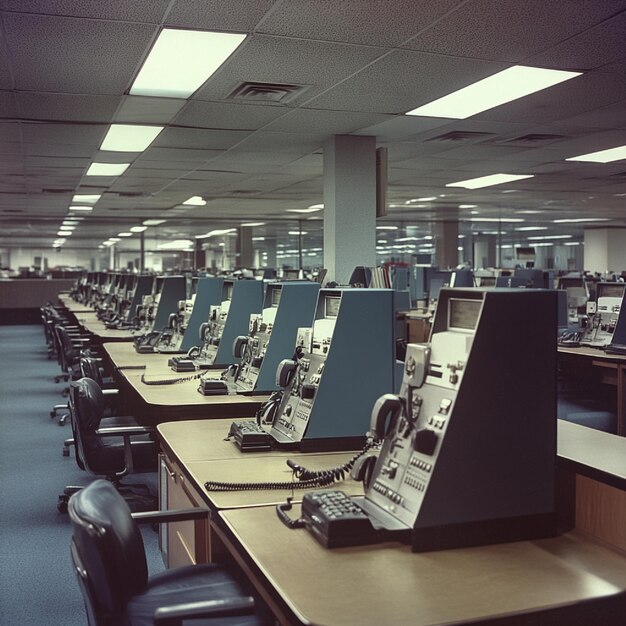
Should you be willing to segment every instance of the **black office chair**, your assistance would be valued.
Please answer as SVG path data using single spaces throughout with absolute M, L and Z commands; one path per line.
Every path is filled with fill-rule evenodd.
M 202 624 L 217 626 L 256 626 L 273 623 L 264 616 L 255 614 L 255 602 L 244 584 L 229 569 L 216 565 L 196 565 L 169 570 L 148 578 L 145 551 L 140 531 L 125 501 L 109 482 L 98 480 L 72 496 L 69 505 L 69 514 L 72 525 L 71 552 L 75 570 L 83 596 L 89 624 L 93 626 L 145 626 L 155 624 L 172 626 L 176 624 L 193 624 L 192 619 L 202 619 Z M 195 509 L 182 512 L 159 512 L 141 515 L 160 522 L 206 517 L 208 510 Z
M 103 476 L 117 487 L 134 510 L 150 510 L 156 508 L 156 500 L 146 485 L 129 484 L 120 482 L 127 475 L 134 472 L 155 472 L 157 467 L 158 444 L 153 440 L 151 430 L 139 425 L 103 427 L 104 395 L 96 382 L 86 377 L 70 383 L 69 411 L 75 448 L 75 456 L 77 464 L 80 468 L 97 476 Z M 71 495 L 80 490 L 83 486 L 67 486 L 59 497 L 58 506 L 59 511 L 63 512 L 67 510 L 67 504 Z

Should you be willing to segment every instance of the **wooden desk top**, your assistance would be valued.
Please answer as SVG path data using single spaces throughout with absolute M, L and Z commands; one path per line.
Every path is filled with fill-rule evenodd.
M 338 626 L 395 625 L 429 626 L 479 621 L 578 603 L 585 600 L 612 596 L 626 590 L 626 559 L 573 533 L 556 538 L 413 555 L 408 546 L 392 543 L 371 546 L 328 550 L 319 545 L 305 529 L 290 530 L 279 521 L 273 507 L 224 510 L 219 513 L 228 530 L 276 592 L 301 622 Z M 295 507 L 294 517 L 299 514 L 299 507 Z
M 93 312 L 93 308 L 85 304 L 77 302 L 70 298 L 69 294 L 59 294 L 58 297 L 59 302 L 72 313 L 80 313 Z
M 195 484 L 197 490 L 202 493 L 211 508 L 220 510 L 225 509 L 274 505 L 284 502 L 288 496 L 293 496 L 293 502 L 300 502 L 305 492 L 323 489 L 319 487 L 312 489 L 272 489 L 225 491 L 208 491 L 203 487 L 206 481 L 234 483 L 274 483 L 293 482 L 292 471 L 285 462 L 288 458 L 293 460 L 298 464 L 312 470 L 331 469 L 344 464 L 354 456 L 355 452 L 343 452 L 316 454 L 303 454 L 294 452 L 290 454 L 266 452 L 264 456 L 259 455 L 252 457 L 240 452 L 241 457 L 210 461 L 197 461 L 186 463 L 185 468 L 187 474 Z M 340 489 L 351 495 L 363 495 L 363 484 L 349 479 L 331 485 L 328 489 Z
M 118 369 L 130 368 L 145 369 L 148 363 L 162 363 L 164 359 L 165 355 L 154 353 L 143 354 L 139 353 L 135 350 L 134 344 L 130 343 L 105 343 L 103 347 L 110 359 L 113 365 Z
M 132 332 L 127 330 L 108 329 L 103 322 L 99 320 L 94 312 L 76 313 L 77 322 L 88 331 L 106 341 L 131 342 L 134 336 Z
M 559 461 L 567 464 L 579 473 L 622 490 L 626 490 L 626 438 L 582 426 L 562 420 L 558 420 L 557 445 Z
M 590 357 L 609 361 L 626 362 L 626 355 L 607 354 L 605 351 L 597 348 L 585 347 L 566 347 L 558 346 L 558 353 L 586 357 Z

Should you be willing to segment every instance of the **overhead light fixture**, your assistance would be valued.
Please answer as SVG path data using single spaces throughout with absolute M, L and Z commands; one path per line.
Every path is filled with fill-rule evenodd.
M 172 249 L 181 250 L 187 250 L 193 246 L 193 241 L 189 240 L 176 240 L 164 243 L 157 246 L 158 249 L 163 250 L 174 250 Z
M 245 39 L 246 35 L 242 34 L 163 28 L 132 85 L 129 94 L 134 95 L 179 98 L 187 98 L 192 94 L 220 67 Z
M 436 200 L 438 198 L 433 196 L 434 197 L 426 197 L 410 199 L 406 201 L 406 204 L 409 204 L 417 202 L 428 202 Z
M 94 204 L 101 198 L 102 194 L 75 194 L 72 199 L 72 202 L 79 203 Z M 73 207 L 70 207 L 70 211 Z
M 65 219 L 64 221 L 63 219 L 62 225 L 66 225 L 68 226 L 73 225 L 75 226 L 79 224 L 81 222 L 77 219 L 69 220 Z
M 218 229 L 210 231 L 202 235 L 195 236 L 196 240 L 197 239 L 209 238 L 215 236 L 222 236 L 227 234 L 236 232 L 236 229 L 233 228 L 229 229 Z
M 93 210 L 93 207 L 85 206 L 70 206 L 68 210 L 77 212 L 80 211 L 89 212 Z
M 626 159 L 626 145 L 616 147 L 600 151 L 585 154 L 564 159 L 567 161 L 581 161 L 588 162 L 607 163 L 624 159 Z
M 288 231 L 288 234 L 294 236 L 296 236 L 305 235 L 309 233 L 305 231 Z
M 526 221 L 522 218 L 500 218 L 478 217 L 473 217 L 469 219 L 472 222 L 490 222 L 513 223 L 517 223 Z
M 72 233 L 73 232 L 59 230 L 57 233 L 57 236 L 60 237 L 67 237 L 71 235 Z
M 525 214 L 529 215 L 536 214 L 541 214 L 545 212 L 546 211 L 540 210 L 518 210 L 514 213 L 521 214 Z
M 539 68 L 518 65 L 509 68 L 487 77 L 445 96 L 407 112 L 405 115 L 460 119 L 464 119 L 486 110 L 493 108 L 550 87 L 581 75 L 581 72 L 577 72 Z
M 572 238 L 572 235 L 544 235 L 542 236 L 532 236 L 528 237 L 528 241 L 553 240 L 564 239 L 568 239 Z
M 563 219 L 557 219 L 553 220 L 553 223 L 574 223 L 595 222 L 600 222 L 611 221 L 610 218 L 565 218 Z
M 469 213 L 472 215 L 476 215 L 480 214 L 480 212 L 476 210 L 473 210 Z
M 250 222 L 246 223 L 242 223 L 241 226 L 242 227 L 256 227 L 263 226 L 267 223 L 263 222 Z
M 461 209 L 470 209 L 477 208 L 477 205 L 473 204 L 460 204 L 458 208 Z
M 134 226 L 129 229 L 131 233 L 141 233 L 147 230 L 147 226 Z
M 540 231 L 547 230 L 547 227 L 531 226 L 525 226 L 523 227 L 518 227 L 514 229 L 517 231 L 521 231 L 519 232 L 526 231 Z
M 289 212 L 305 214 L 310 213 L 316 212 L 321 210 L 325 207 L 322 203 L 317 205 L 312 205 L 307 208 L 297 209 L 288 209 L 285 211 Z
M 109 176 L 109 177 L 122 175 L 131 163 L 106 163 L 92 162 L 86 173 L 87 176 Z
M 148 219 L 141 222 L 146 226 L 157 226 L 162 224 L 166 222 L 168 220 L 162 219 Z
M 132 236 L 132 232 L 120 232 L 122 233 L 118 233 L 118 237 L 128 237 Z
M 569 246 L 576 246 L 581 245 L 581 242 L 564 242 L 564 244 L 562 245 Z
M 257 237 L 251 237 L 252 241 L 265 241 L 265 237 L 261 236 Z
M 109 247 L 113 245 L 115 243 L 107 239 L 107 241 L 104 241 L 102 245 Z
M 207 204 L 207 203 L 202 197 L 198 196 L 193 196 L 188 199 L 182 203 L 183 205 L 198 206 L 203 206 Z
M 164 126 L 126 124 L 112 124 L 109 129 L 99 149 L 105 151 L 128 152 L 143 152 L 154 140 L 163 129 Z
M 376 226 L 376 230 L 398 230 L 398 227 L 396 226 Z
M 116 243 L 122 240 L 118 237 L 112 237 L 108 240 L 115 243 Z
M 446 187 L 461 187 L 469 189 L 474 189 L 486 187 L 505 183 L 533 177 L 535 175 L 518 175 L 498 173 L 491 175 L 475 178 L 447 184 Z
M 69 226 L 61 225 L 59 228 L 59 230 L 64 231 L 71 231 L 75 230 L 76 226 Z

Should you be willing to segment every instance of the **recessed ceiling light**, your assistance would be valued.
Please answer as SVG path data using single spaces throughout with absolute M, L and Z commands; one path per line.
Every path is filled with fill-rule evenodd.
M 431 197 L 424 197 L 411 199 L 407 201 L 407 203 L 424 202 L 428 202 L 436 200 L 437 199 L 436 195 Z
M 198 206 L 203 206 L 207 204 L 207 203 L 202 197 L 198 196 L 193 196 L 188 199 L 182 203 L 183 205 Z
M 134 226 L 129 229 L 131 232 L 132 233 L 141 233 L 147 230 L 147 226 Z
M 244 227 L 254 227 L 263 226 L 267 223 L 263 222 L 250 222 L 246 223 L 242 223 L 241 226 Z
M 57 232 L 57 236 L 60 237 L 67 237 L 71 235 L 72 233 L 73 232 L 65 231 L 61 231 L 61 230 Z
M 207 238 L 215 236 L 220 236 L 225 235 L 236 232 L 235 227 L 230 229 L 218 229 L 210 231 L 202 235 L 195 236 L 196 239 L 200 239 Z
M 93 162 L 89 167 L 86 173 L 87 176 L 118 176 L 124 173 L 125 170 L 129 167 L 130 163 L 117 163 L 113 164 L 109 163 L 105 163 Z
M 287 209 L 286 212 L 300 213 L 304 214 L 316 212 L 323 209 L 325 205 L 311 205 L 310 207 L 301 209 Z
M 581 245 L 581 242 L 564 242 L 564 244 L 562 245 L 569 246 L 576 246 Z
M 476 215 L 481 213 L 480 212 L 476 210 L 474 210 L 470 211 L 471 216 L 472 215 Z
M 499 174 L 495 174 L 446 184 L 446 187 L 461 187 L 469 189 L 474 189 L 486 187 L 505 183 L 533 177 L 535 175 L 518 175 L 497 173 Z
M 151 144 L 164 127 L 163 126 L 124 124 L 112 124 L 109 129 L 99 149 L 105 151 L 130 152 L 142 152 Z
M 477 208 L 477 205 L 473 204 L 463 204 L 459 205 L 460 210 L 461 209 L 470 209 Z
M 166 222 L 165 218 L 160 220 L 158 219 L 149 219 L 142 221 L 143 225 L 148 226 L 157 226 Z
M 193 246 L 193 241 L 184 239 L 185 240 L 176 240 L 158 245 L 158 249 L 165 250 L 172 249 L 187 250 Z
M 513 66 L 474 83 L 406 113 L 408 115 L 460 119 L 464 119 L 481 112 L 555 85 L 580 75 L 582 72 L 576 72 L 521 66 Z
M 547 227 L 531 226 L 523 226 L 525 227 L 520 227 L 514 229 L 517 231 L 540 231 L 547 230 Z
M 62 225 L 59 228 L 59 230 L 66 231 L 71 231 L 75 230 L 76 226 Z
M 542 236 L 529 236 L 528 239 L 530 241 L 536 241 L 552 239 L 554 240 L 561 239 L 568 239 L 572 238 L 572 235 L 544 235 Z
M 376 230 L 398 230 L 398 227 L 396 226 L 376 226 Z
M 599 222 L 610 221 L 610 218 L 568 218 L 566 219 L 556 219 L 552 221 L 555 223 L 573 223 L 594 222 Z
M 63 220 L 62 225 L 63 226 L 75 226 L 79 224 L 80 222 L 77 220 Z
M 122 240 L 118 237 L 112 237 L 108 240 L 115 243 L 120 241 Z
M 102 245 L 107 246 L 105 247 L 110 247 L 114 242 L 107 240 L 108 241 L 104 241 Z
M 289 236 L 290 235 L 297 236 L 309 234 L 305 231 L 288 231 Z
M 264 241 L 265 239 L 265 237 L 261 236 L 257 237 L 252 237 L 252 241 Z
M 130 232 L 120 232 L 122 233 L 118 233 L 118 237 L 128 237 L 132 236 L 132 233 Z
M 243 34 L 163 28 L 131 87 L 129 94 L 148 96 L 180 98 L 187 98 L 199 88 L 226 60 L 247 37 Z
M 526 221 L 522 218 L 500 218 L 478 217 L 474 217 L 469 220 L 473 222 L 492 222 L 513 223 L 517 223 Z
M 624 159 L 626 159 L 626 145 L 616 147 L 600 151 L 585 154 L 564 159 L 567 161 L 578 161 L 591 162 L 606 163 Z
M 100 199 L 102 194 L 75 194 L 72 199 L 72 202 L 90 204 L 94 204 Z M 71 210 L 76 207 L 70 207 L 70 211 Z
M 70 206 L 68 210 L 77 212 L 80 211 L 89 212 L 93 210 L 93 207 L 83 206 Z

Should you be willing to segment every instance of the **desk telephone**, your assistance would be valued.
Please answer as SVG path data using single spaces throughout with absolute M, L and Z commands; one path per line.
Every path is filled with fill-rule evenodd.
M 556 368 L 553 332 L 556 309 L 556 294 L 540 290 L 498 291 L 443 289 L 440 294 L 430 345 L 409 344 L 400 395 L 383 394 L 373 406 L 370 436 L 384 439 L 374 466 L 363 472 L 365 496 L 354 500 L 338 492 L 305 493 L 300 520 L 287 518 L 290 503 L 278 507 L 279 516 L 291 526 L 304 526 L 326 547 L 356 545 L 391 540 L 410 542 L 415 552 L 544 537 L 555 533 L 554 494 L 554 470 L 556 455 Z M 515 334 L 506 331 L 510 326 L 518 329 Z

